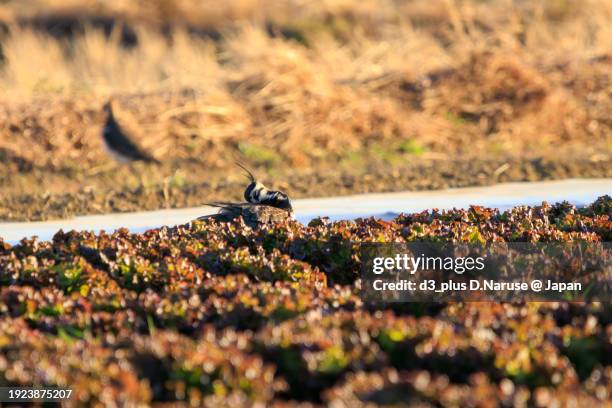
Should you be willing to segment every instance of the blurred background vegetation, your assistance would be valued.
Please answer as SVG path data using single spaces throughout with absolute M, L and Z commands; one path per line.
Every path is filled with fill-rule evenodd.
M 254 168 L 263 179 L 297 197 L 357 192 L 434 188 L 491 183 L 499 181 L 581 177 L 611 177 L 612 125 L 611 119 L 612 3 L 605 0 L 494 1 L 472 0 L 280 0 L 176 1 L 164 0 L 7 0 L 0 2 L 0 219 L 34 219 L 88 213 L 196 205 L 214 199 L 238 198 L 243 178 L 234 161 L 238 158 Z M 105 153 L 100 136 L 104 118 L 102 106 L 111 96 L 142 132 L 140 143 L 163 162 L 162 166 L 138 164 L 126 171 Z

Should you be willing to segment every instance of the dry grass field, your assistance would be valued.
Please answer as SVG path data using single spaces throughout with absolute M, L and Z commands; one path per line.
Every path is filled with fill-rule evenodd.
M 0 3 L 0 219 L 38 219 L 75 214 L 193 205 L 227 196 L 243 178 L 234 162 L 238 157 L 270 182 L 282 180 L 281 186 L 297 197 L 339 193 L 433 188 L 493 183 L 497 181 L 611 176 L 612 124 L 612 3 L 604 0 L 496 1 L 401 1 L 381 0 L 271 1 L 262 0 L 196 1 L 11 0 Z M 140 131 L 139 142 L 162 161 L 162 165 L 118 166 L 104 151 L 100 135 L 103 117 L 102 105 L 112 97 Z

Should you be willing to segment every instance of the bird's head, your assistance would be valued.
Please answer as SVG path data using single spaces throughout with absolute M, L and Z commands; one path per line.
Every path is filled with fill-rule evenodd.
M 244 197 L 247 202 L 252 202 L 257 198 L 253 197 L 253 192 L 258 189 L 262 188 L 261 184 L 255 181 L 251 181 L 244 191 Z

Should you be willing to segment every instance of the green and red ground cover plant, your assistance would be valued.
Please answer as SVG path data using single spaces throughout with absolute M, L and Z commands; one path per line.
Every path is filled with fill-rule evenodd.
M 306 226 L 291 220 L 254 230 L 240 222 L 218 223 L 212 220 L 135 234 L 123 229 L 113 233 L 58 232 L 50 242 L 25 239 L 15 246 L 0 242 L 0 384 L 4 386 L 55 385 L 74 388 L 74 405 L 147 404 L 178 401 L 190 405 L 233 406 L 307 404 L 358 406 L 406 403 L 421 406 L 603 406 L 611 402 L 612 380 L 610 303 L 567 302 L 529 303 L 409 303 L 372 306 L 361 302 L 358 258 L 352 246 L 360 242 L 400 242 L 426 240 L 453 242 L 606 242 L 612 238 L 612 199 L 607 196 L 580 210 L 567 203 L 515 208 L 504 212 L 480 207 L 402 215 L 388 222 L 372 218 L 338 222 L 316 219 Z

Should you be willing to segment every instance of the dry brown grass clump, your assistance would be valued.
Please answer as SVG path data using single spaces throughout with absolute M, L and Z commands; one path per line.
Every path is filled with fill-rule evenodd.
M 96 103 L 109 95 L 152 94 L 190 88 L 200 96 L 192 104 L 152 108 L 164 119 L 177 113 L 203 113 L 207 119 L 189 117 L 180 132 L 219 142 L 228 137 L 262 139 L 258 141 L 301 160 L 339 150 L 361 148 L 371 140 L 414 139 L 427 146 L 464 132 L 472 139 L 497 133 L 502 140 L 510 134 L 514 142 L 542 138 L 549 143 L 576 138 L 609 136 L 609 127 L 602 118 L 589 115 L 587 99 L 607 90 L 606 73 L 610 18 L 612 9 L 606 2 L 594 0 L 579 8 L 570 2 L 513 7 L 511 3 L 437 2 L 332 1 L 307 3 L 285 2 L 281 5 L 242 0 L 228 3 L 220 9 L 197 7 L 194 2 L 154 2 L 147 7 L 136 1 L 105 3 L 77 1 L 68 4 L 51 1 L 36 2 L 38 13 L 11 2 L 4 6 L 13 19 L 8 21 L 10 34 L 1 42 L 5 58 L 0 83 L 5 99 L 12 101 L 52 95 L 73 99 L 91 98 L 85 105 L 98 110 Z M 120 26 L 110 32 L 89 27 L 65 44 L 25 23 L 36 17 L 58 15 L 79 17 L 93 6 L 98 14 L 89 11 L 88 17 L 124 12 L 148 21 L 148 15 L 159 14 L 176 23 L 171 37 L 137 21 L 125 21 L 138 39 L 134 46 L 124 47 Z M 570 84 L 584 70 L 596 75 L 597 88 L 587 95 Z M 218 30 L 221 40 L 205 39 L 183 30 L 188 26 Z M 453 129 L 453 121 L 467 125 L 464 130 Z M 239 124 L 220 128 L 218 121 Z M 418 85 L 417 95 L 410 95 L 413 85 Z M 384 93 L 391 88 L 400 88 L 400 92 Z M 294 151 L 303 142 L 304 152 Z M 180 147 L 188 142 L 178 139 Z M 466 143 L 465 136 L 456 143 Z

